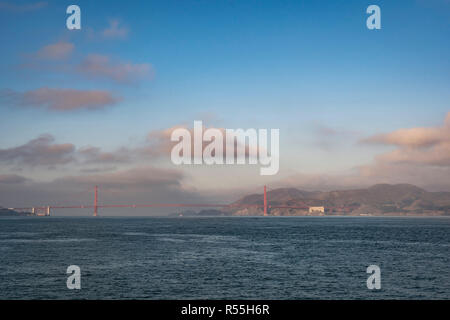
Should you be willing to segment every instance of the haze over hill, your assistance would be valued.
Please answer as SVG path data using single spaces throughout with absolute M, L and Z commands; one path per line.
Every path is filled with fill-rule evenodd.
M 267 192 L 269 215 L 273 216 L 306 215 L 400 215 L 437 216 L 450 215 L 450 192 L 430 192 L 410 184 L 378 184 L 365 189 L 326 191 L 306 191 L 293 188 L 279 188 Z M 206 209 L 198 212 L 190 210 L 172 214 L 172 215 L 195 216 L 228 216 L 232 215 L 241 216 L 263 215 L 263 206 L 264 198 L 263 194 L 249 194 L 232 203 L 236 208 L 214 209 Z M 0 207 L 0 216 L 30 215 L 28 213 L 14 211 Z M 309 213 L 309 207 L 324 207 L 324 213 Z M 295 208 L 273 208 L 277 206 L 303 207 L 301 209 Z
M 346 190 L 325 192 L 317 191 L 305 191 L 294 188 L 282 188 L 271 190 L 267 195 L 270 206 L 302 206 L 306 207 L 317 206 L 325 206 L 325 215 L 419 215 L 423 216 L 430 215 L 450 215 L 450 192 L 429 192 L 416 186 L 408 184 L 378 184 L 365 189 Z M 245 196 L 232 204 L 238 205 L 261 205 L 263 201 L 263 194 L 254 194 Z M 274 208 L 270 210 L 270 215 L 308 215 L 308 209 L 284 209 Z M 262 208 L 234 209 L 228 213 L 234 215 L 262 215 Z

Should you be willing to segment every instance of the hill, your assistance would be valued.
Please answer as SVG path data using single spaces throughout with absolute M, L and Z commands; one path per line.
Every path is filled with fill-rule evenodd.
M 440 215 L 450 215 L 450 192 L 429 192 L 416 186 L 408 184 L 398 184 L 394 185 L 384 184 L 378 184 L 365 189 L 343 190 L 324 192 L 317 191 L 315 192 L 304 191 L 293 188 L 282 188 L 269 191 L 267 195 L 269 204 L 273 206 L 302 206 L 306 207 L 315 206 L 321 206 L 325 207 L 325 215 L 332 215 L 340 214 L 347 215 L 419 215 L 423 216 Z M 233 203 L 237 205 L 263 205 L 263 194 L 253 194 L 245 196 Z M 308 215 L 308 209 L 284 209 L 272 208 L 270 214 L 273 215 Z M 236 215 L 262 215 L 262 208 L 245 208 L 231 210 L 231 214 Z
M 19 212 L 12 210 L 6 208 L 0 207 L 0 217 L 5 216 L 26 216 L 30 214 L 27 214 L 29 213 Z

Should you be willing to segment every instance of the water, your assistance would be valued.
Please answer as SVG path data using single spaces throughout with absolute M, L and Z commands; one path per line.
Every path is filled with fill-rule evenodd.
M 263 218 L 253 217 L 185 218 L 92 218 L 23 217 L 21 218 L 0 218 L 0 299 L 321 299 L 450 299 L 450 218 L 310 217 Z M 381 290 L 368 290 L 366 284 L 367 276 L 366 269 L 372 263 L 381 267 Z M 81 290 L 68 290 L 66 268 L 73 263 L 81 268 Z

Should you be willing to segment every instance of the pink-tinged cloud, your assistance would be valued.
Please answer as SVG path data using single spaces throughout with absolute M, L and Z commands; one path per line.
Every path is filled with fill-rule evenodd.
M 408 148 L 404 148 L 398 149 L 388 153 L 381 155 L 376 158 L 377 161 L 387 163 L 409 163 L 421 165 L 429 165 L 450 167 L 450 142 L 446 142 L 437 144 L 427 149 Z
M 122 99 L 114 96 L 109 91 L 94 90 L 60 89 L 43 87 L 38 89 L 22 92 L 17 92 L 13 90 L 3 90 L 0 94 L 0 98 L 7 101 L 13 105 L 20 106 L 39 107 L 61 112 L 88 109 L 100 109 L 118 103 Z
M 413 148 L 428 147 L 441 143 L 450 141 L 450 111 L 446 116 L 443 127 L 429 128 L 425 127 L 404 129 L 400 129 L 390 133 L 377 135 L 367 138 L 362 142 L 377 144 L 393 145 L 401 147 L 409 147 Z
M 127 37 L 129 30 L 126 26 L 121 26 L 121 22 L 119 20 L 115 19 L 111 19 L 109 22 L 109 27 L 105 29 L 101 32 L 102 36 L 105 38 L 123 39 Z
M 271 185 L 273 187 L 290 186 L 310 190 L 325 190 L 361 188 L 381 183 L 396 184 L 407 183 L 416 185 L 431 191 L 450 191 L 450 112 L 446 115 L 443 126 L 424 128 L 399 129 L 389 133 L 377 135 L 363 140 L 364 143 L 379 144 L 396 147 L 394 150 L 376 156 L 372 163 L 356 167 L 349 171 L 333 174 L 314 174 L 300 173 L 291 175 Z
M 105 78 L 121 83 L 131 83 L 144 78 L 151 78 L 153 75 L 152 65 L 146 63 L 142 64 L 134 64 L 127 62 L 113 62 L 108 56 L 92 54 L 86 57 L 77 68 L 77 71 L 86 76 L 92 78 Z
M 438 127 L 401 129 L 393 132 L 374 136 L 364 140 L 367 143 L 373 143 L 397 146 L 397 149 L 379 156 L 375 159 L 380 163 L 386 164 L 393 163 L 406 163 L 420 165 L 439 166 L 450 167 L 450 111 L 446 116 L 443 126 Z
M 5 1 L 0 1 L 0 11 L 20 12 L 24 12 L 37 10 L 47 6 L 48 4 L 49 3 L 43 1 L 32 3 L 25 3 L 21 4 Z
M 40 59 L 51 60 L 59 60 L 68 58 L 70 56 L 74 49 L 74 45 L 72 43 L 66 42 L 60 42 L 48 45 L 47 45 L 43 47 L 36 53 L 36 57 Z
M 437 128 L 413 128 L 409 129 L 400 129 L 388 134 L 382 134 L 374 136 L 364 140 L 364 142 L 376 144 L 381 144 L 401 146 L 408 147 L 425 147 L 433 145 L 440 142 L 444 138 L 442 134 L 444 130 Z

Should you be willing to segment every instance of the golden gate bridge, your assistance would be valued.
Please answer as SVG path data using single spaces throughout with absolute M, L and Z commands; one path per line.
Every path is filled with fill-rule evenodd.
M 263 196 L 263 204 L 239 204 L 235 203 L 231 204 L 204 204 L 194 203 L 190 204 L 186 203 L 159 203 L 137 204 L 98 204 L 98 186 L 95 186 L 94 191 L 94 200 L 93 204 L 81 205 L 59 205 L 39 206 L 16 208 L 9 208 L 7 209 L 18 211 L 27 212 L 31 212 L 32 214 L 44 216 L 49 216 L 52 209 L 93 209 L 93 216 L 97 217 L 100 208 L 166 208 L 177 207 L 184 208 L 182 207 L 195 208 L 221 208 L 225 209 L 246 208 L 259 208 L 263 209 L 263 216 L 269 216 L 270 209 L 309 209 L 311 206 L 301 205 L 270 205 L 268 201 L 267 192 L 267 187 L 264 185 Z M 327 210 L 338 209 L 341 211 L 345 211 L 355 209 L 351 207 L 327 207 Z

